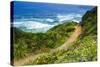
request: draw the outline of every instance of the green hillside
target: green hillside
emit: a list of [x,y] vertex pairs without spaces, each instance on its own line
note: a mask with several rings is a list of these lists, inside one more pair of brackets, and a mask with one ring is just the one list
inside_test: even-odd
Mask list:
[[56,26],[53,28],[52,28],[45,33],[33,33],[29,32],[31,33],[24,32],[17,28],[13,28],[14,32],[13,30],[13,36],[14,40],[13,38],[14,44],[14,54],[13,52],[14,59],[18,59],[23,58],[29,54],[32,53],[33,53],[48,52],[49,50],[57,47],[64,43],[66,38],[67,38],[71,35],[74,30],[77,23],[73,22],[69,22],[61,24],[60,24]]
[[96,7],[91,10],[86,12],[86,13],[82,18],[82,22],[81,23],[83,27],[84,31],[84,32],[87,36],[87,34],[91,35],[89,34],[93,35],[96,35],[97,33],[97,7]]
[[64,63],[68,62],[66,63],[73,62],[81,62],[92,61],[96,61],[97,59],[97,37],[96,39],[97,35],[97,16],[96,11],[97,13],[97,8],[93,8],[92,10],[88,11],[87,12],[83,17],[82,20],[82,22],[80,23],[83,29],[82,35],[79,36],[81,37],[78,37],[76,41],[73,43],[72,44],[68,49],[69,50],[60,50],[53,53],[48,53],[41,56],[36,59],[36,60],[28,62],[27,64],[26,62],[26,66],[28,64],[44,64],[59,63]]
[[[38,33],[24,32],[17,28],[11,28],[15,30],[13,32],[14,50],[13,54],[14,58],[13,59],[17,61],[19,59],[25,58],[26,57],[30,55],[31,54],[36,54],[45,53],[34,60],[28,61],[30,62],[25,63],[26,65],[31,64],[46,64],[57,63],[74,62],[79,62],[92,61],[96,61],[97,59],[97,9],[96,7],[91,10],[87,11],[85,15],[82,17],[82,21],[79,23],[81,24],[79,24],[75,22],[65,22],[62,24],[60,24],[52,28],[45,33]],[[54,52],[50,52],[50,50],[55,49],[63,44],[71,35],[74,31],[76,26],[78,25],[81,25],[82,27],[82,34],[78,37],[76,41],[70,44],[70,46],[66,49],[58,50]]]

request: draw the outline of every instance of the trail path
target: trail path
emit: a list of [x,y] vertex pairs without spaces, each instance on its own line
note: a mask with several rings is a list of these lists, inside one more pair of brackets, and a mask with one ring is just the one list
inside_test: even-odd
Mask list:
[[75,30],[72,35],[68,38],[64,44],[57,48],[58,50],[61,49],[67,49],[70,44],[71,46],[71,43],[73,43],[81,33],[82,31],[82,29],[80,25],[77,25]]
[[[67,49],[70,44],[71,46],[71,42],[72,44],[75,40],[76,42],[77,37],[81,34],[82,30],[81,26],[79,25],[78,25],[74,28],[77,28],[75,30],[70,37],[66,40],[64,44],[63,44],[59,47],[55,49],[50,50],[50,52],[56,52],[57,50],[66,49]],[[47,53],[39,53],[41,54],[31,55],[23,59],[21,59],[17,61],[14,62],[14,65],[17,66],[23,65],[30,61],[33,61],[38,57]]]

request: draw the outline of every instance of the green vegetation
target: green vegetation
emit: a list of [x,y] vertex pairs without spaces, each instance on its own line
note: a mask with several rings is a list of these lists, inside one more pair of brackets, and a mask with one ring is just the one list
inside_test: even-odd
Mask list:
[[29,32],[31,33],[24,32],[20,30],[17,28],[13,28],[14,30],[13,34],[14,40],[13,39],[14,43],[14,54],[13,52],[14,59],[18,59],[23,58],[29,54],[33,53],[48,52],[49,50],[57,47],[64,43],[66,38],[68,38],[74,30],[77,23],[73,22],[69,22],[65,23],[58,25],[53,28],[49,30],[45,33],[33,33]]
[[31,62],[26,63],[26,65],[29,64],[47,64],[58,63],[62,63],[77,62],[81,62],[92,61],[96,61],[97,59],[97,48],[96,43],[94,39],[96,37],[90,36],[86,36],[80,40],[80,38],[78,38],[76,42],[67,49],[69,50],[59,50],[53,53],[44,53],[44,54],[40,56],[36,59],[33,61],[29,61]]
[[[96,39],[97,35],[96,32],[97,34],[97,21],[96,17],[97,19],[96,12],[96,8],[92,9],[94,10],[89,11],[84,15],[81,23],[80,24],[82,25],[83,29],[82,36],[81,34],[79,38],[78,36],[78,39],[73,43],[72,44],[67,50],[63,49],[65,50],[59,50],[53,53],[49,53],[42,55],[33,61],[28,62],[27,64],[44,64],[57,63],[76,62],[81,62],[92,61],[96,61],[97,59],[97,43]],[[93,16],[90,16],[91,15]]]
[[86,12],[86,13],[82,18],[82,22],[81,23],[83,27],[84,31],[84,35],[91,35],[89,34],[94,35],[98,34],[97,33],[97,7],[96,7],[91,10]]
[[97,16],[96,11],[97,13],[97,9],[96,7],[91,10],[86,12],[86,14],[82,17],[82,21],[80,22],[80,26],[81,25],[83,30],[81,35],[79,36],[75,42],[71,43],[71,45],[67,48],[69,49],[64,49],[53,52],[50,52],[51,49],[54,49],[60,46],[64,43],[66,39],[68,39],[71,34],[72,34],[75,29],[75,26],[78,24],[74,22],[69,22],[58,25],[52,28],[45,33],[27,33],[20,30],[16,28],[13,28],[14,30],[13,34],[14,40],[13,39],[14,43],[14,58],[13,58],[14,60],[26,57],[27,56],[29,55],[27,54],[37,54],[42,53],[39,57],[34,60],[32,60],[26,63],[25,65],[34,64],[46,64],[57,63],[61,63],[78,62],[95,61],[97,60],[97,39],[96,41],[97,37]]

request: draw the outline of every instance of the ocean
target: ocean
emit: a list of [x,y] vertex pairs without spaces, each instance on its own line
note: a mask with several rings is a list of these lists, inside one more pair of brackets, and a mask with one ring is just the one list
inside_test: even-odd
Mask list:
[[74,21],[78,23],[80,22],[82,17],[85,13],[87,11],[93,8],[93,6],[82,5],[78,5],[64,4],[59,4],[49,3],[33,2],[16,1],[12,1],[11,4],[11,20],[14,20],[10,22],[12,23],[11,24],[14,26],[12,27],[16,27],[26,32],[35,32],[33,33],[41,32],[45,32],[51,28],[59,24],[61,24],[65,21]]

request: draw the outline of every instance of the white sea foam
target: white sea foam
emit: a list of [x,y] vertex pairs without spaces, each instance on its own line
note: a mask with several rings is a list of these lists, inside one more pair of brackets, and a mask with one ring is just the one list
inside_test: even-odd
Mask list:
[[[57,16],[60,22],[65,21],[72,20],[73,21],[77,19],[74,18],[78,18],[81,19],[82,15],[80,14],[76,14],[72,13],[72,14],[63,15],[59,14]],[[79,22],[81,20],[77,20]]]
[[12,25],[13,23],[14,27],[19,27],[25,22],[13,22]]
[[23,22],[14,22],[13,26],[14,25],[16,27],[24,27],[29,30],[33,29],[36,30],[46,31],[56,25],[45,24],[40,22],[34,21],[25,21]]
[[44,24],[39,22],[33,21],[29,21],[23,24],[23,26],[27,27],[29,29],[34,29],[45,28],[54,26],[55,25]]
[[49,22],[54,22],[54,20],[49,18],[47,18],[46,21]]
[[[22,19],[18,19],[21,21],[17,21],[13,22],[14,27],[23,28],[21,29],[25,28],[23,29],[29,31],[31,30],[35,30],[36,32],[39,31],[37,32],[41,31],[40,32],[49,30],[51,28],[58,24],[62,23],[64,21],[74,21],[78,23],[79,23],[80,20],[82,16],[80,14],[76,14],[72,13],[74,14],[69,14],[65,15],[59,14],[57,15],[58,21],[59,22],[53,23],[55,21],[55,17],[54,19],[48,18],[32,18],[24,19],[26,18]],[[51,24],[52,21],[52,26]]]

